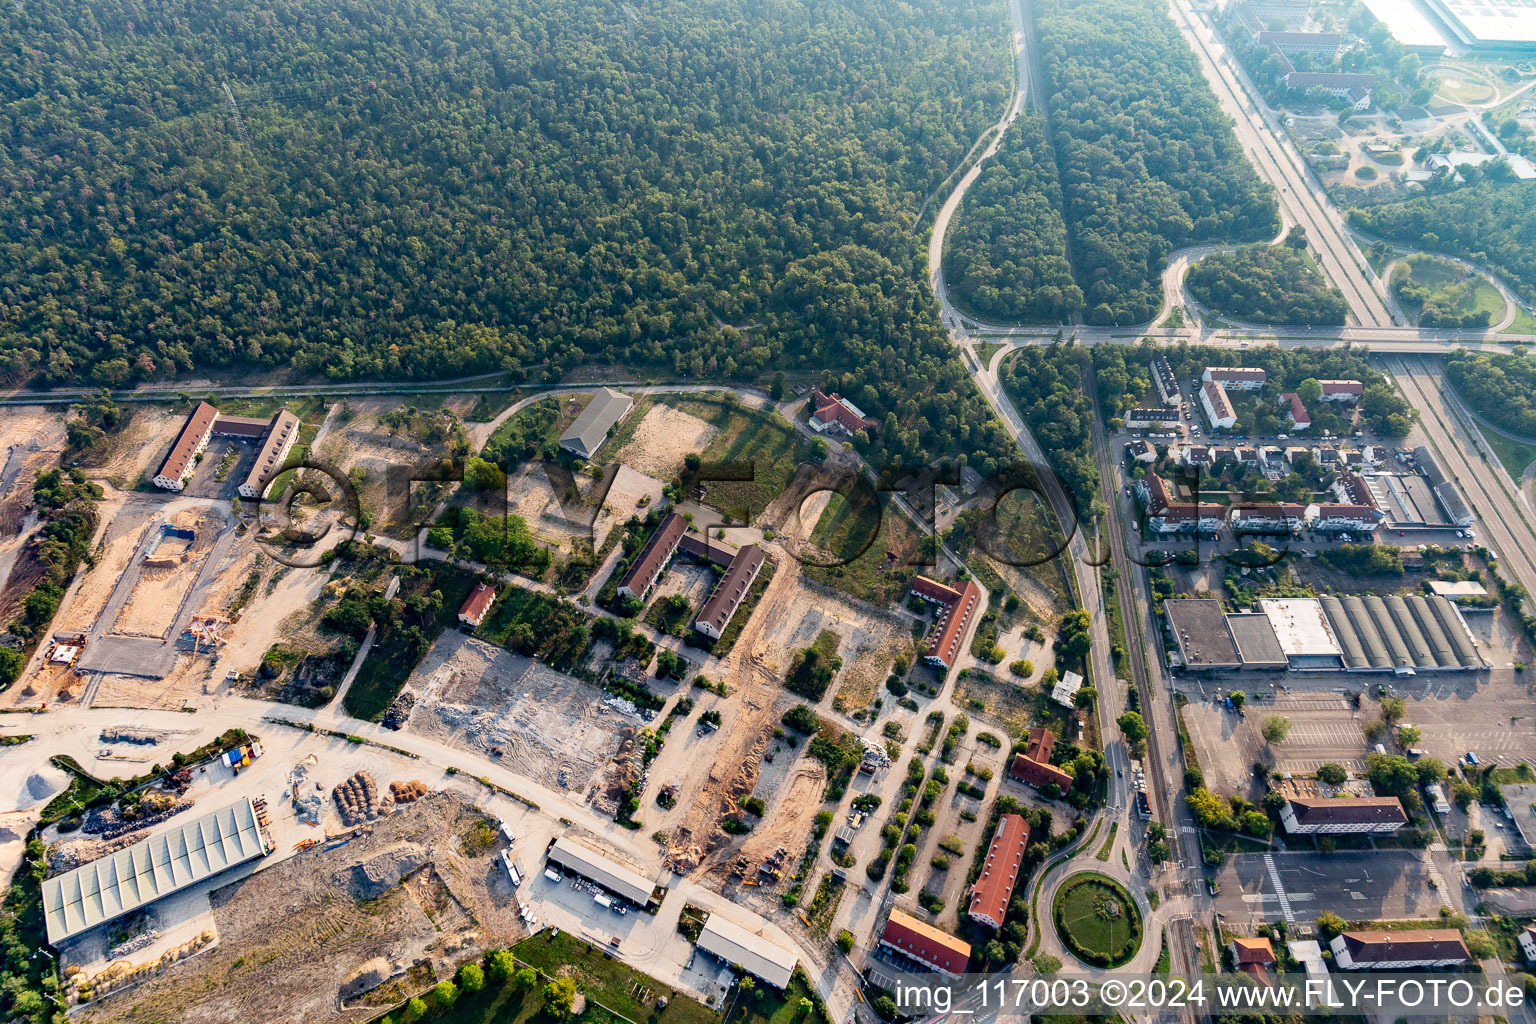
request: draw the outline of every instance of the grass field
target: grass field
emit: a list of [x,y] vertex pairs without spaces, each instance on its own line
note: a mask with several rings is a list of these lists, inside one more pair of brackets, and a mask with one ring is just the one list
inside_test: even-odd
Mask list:
[[[719,1019],[715,1011],[612,958],[610,954],[563,932],[557,935],[545,931],[512,948],[520,966],[531,966],[545,975],[570,974],[587,1000],[587,1011],[572,1020],[587,1024],[605,1024],[618,1021],[615,1013],[639,1024],[712,1024]],[[526,993],[517,992],[512,984],[498,985],[489,981],[479,993],[462,992],[450,1008],[436,1005],[430,995],[423,998],[430,1008],[419,1020],[424,1024],[523,1024],[528,1021],[554,1022],[555,1018],[544,1012],[542,983]],[[389,1016],[392,1021],[410,1020],[399,1010]],[[667,998],[666,1008],[657,1009],[658,996]]]
[[[705,473],[700,481],[708,488],[707,503],[740,522],[750,523],[787,489],[799,457],[808,454],[809,442],[800,437],[793,426],[774,410],[752,409],[731,400],[734,396],[719,398],[708,396],[666,397],[659,400],[716,426],[718,433],[701,454],[706,470],[723,468],[725,472]],[[710,480],[711,475],[729,477],[724,480]]]
[[1536,334],[1536,316],[1522,306],[1517,303],[1515,318],[1507,328],[1501,333],[1527,335]]
[[1536,460],[1536,446],[1509,439],[1490,430],[1484,429],[1482,435],[1490,448],[1513,480],[1518,484],[1526,467]]
[[811,541],[825,550],[829,558],[803,563],[805,575],[865,601],[884,606],[894,602],[906,591],[918,568],[912,563],[919,560],[925,539],[895,505],[874,498],[866,502],[848,500],[834,493],[813,529]]
[[1108,967],[1120,966],[1132,958],[1140,945],[1141,931],[1140,914],[1128,892],[1117,882],[1107,876],[1095,873],[1082,873],[1068,880],[1055,894],[1053,913],[1061,938],[1074,953],[1091,963]]
[[1490,323],[1497,323],[1505,314],[1506,304],[1501,292],[1479,274],[1469,277],[1467,271],[1458,265],[1429,256],[1414,256],[1394,270],[1390,284],[1404,311],[1415,324],[1419,322],[1425,303],[1403,293],[1404,286],[1410,283],[1428,290],[1431,300],[1442,309],[1464,314],[1487,312]]
[[1494,97],[1494,91],[1492,87],[1480,81],[1458,78],[1452,74],[1441,79],[1441,83],[1435,95],[1436,99],[1444,102],[1462,104],[1486,102]]

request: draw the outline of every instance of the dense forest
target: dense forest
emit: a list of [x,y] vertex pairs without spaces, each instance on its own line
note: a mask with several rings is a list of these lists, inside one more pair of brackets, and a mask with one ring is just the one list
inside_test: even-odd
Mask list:
[[1013,323],[1064,323],[1083,310],[1083,292],[1073,281],[1066,253],[1066,232],[1062,217],[1061,187],[1054,156],[1040,115],[1025,113],[1009,129],[1002,147],[967,190],[950,226],[943,255],[944,276],[953,300],[963,309],[978,316]]
[[1086,516],[1091,502],[1097,498],[1098,475],[1091,442],[1093,403],[1085,388],[1085,378],[1094,360],[1087,347],[1057,344],[1021,348],[1006,361],[999,377],[1029,429],[1076,500],[1079,516]]
[[1065,196],[1070,252],[1077,281],[1084,290],[1088,322],[1097,324],[1150,322],[1160,308],[1160,273],[1171,250],[1209,240],[1257,241],[1278,231],[1278,209],[1274,194],[1255,175],[1201,72],[1197,60],[1161,6],[1134,0],[1044,0],[1036,6],[1041,66],[1045,77],[1051,131]]
[[586,360],[647,365],[688,377],[754,377],[767,368],[854,368],[883,395],[876,417],[911,397],[927,415],[975,412],[915,270],[911,218],[1007,100],[1005,15],[989,0],[925,0],[893,6],[870,0],[618,4],[597,0],[502,5],[483,0],[387,0],[316,5],[61,0],[58,4],[4,4],[0,26],[0,360],[13,379],[122,383],[202,372],[284,369],[311,376],[428,378],[504,369],[547,380]]
[[1536,361],[1523,354],[1475,354],[1458,350],[1447,359],[1446,376],[1472,408],[1495,424],[1513,433],[1536,438]]
[[1442,252],[1464,257],[1497,273],[1527,301],[1536,301],[1536,182],[1505,183],[1485,182],[1451,192],[1420,197],[1401,203],[1350,210],[1350,221],[1359,228],[1388,240],[1432,252]]
[[1270,324],[1344,325],[1349,307],[1341,294],[1324,278],[1306,252],[1304,236],[1293,232],[1284,245],[1247,245],[1234,251],[1212,254],[1195,263],[1185,278],[1188,290],[1197,301],[1217,314],[1240,320]]

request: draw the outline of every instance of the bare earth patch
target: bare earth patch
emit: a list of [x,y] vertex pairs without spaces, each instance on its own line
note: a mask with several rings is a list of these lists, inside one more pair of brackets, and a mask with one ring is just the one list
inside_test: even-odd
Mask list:
[[631,439],[614,458],[646,475],[666,480],[676,475],[683,463],[684,456],[690,452],[702,452],[718,434],[718,429],[702,419],[663,403],[657,403],[651,407],[635,430]]

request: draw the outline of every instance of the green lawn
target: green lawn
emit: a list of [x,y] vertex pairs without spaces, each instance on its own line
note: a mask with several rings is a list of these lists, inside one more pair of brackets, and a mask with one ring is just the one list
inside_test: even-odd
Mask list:
[[803,1021],[807,1024],[814,1024],[816,1017],[803,1017],[800,1005],[801,998],[817,1001],[809,988],[801,971],[797,970],[792,977],[788,988],[781,993],[760,984],[752,993],[741,995],[731,1007],[730,1018],[723,1024],[796,1024]]
[[1084,873],[1071,878],[1055,895],[1053,913],[1059,933],[1070,949],[1084,960],[1100,966],[1118,966],[1130,960],[1139,947],[1141,935],[1140,914],[1131,896],[1120,884],[1107,876],[1095,873]]
[[[605,1024],[616,1021],[615,1013],[639,1024],[716,1024],[717,1012],[614,959],[609,953],[564,933],[545,931],[512,948],[520,966],[531,966],[546,976],[571,973],[587,1002],[587,1011],[572,1020],[581,1024]],[[423,997],[429,1008],[421,1024],[522,1024],[529,1021],[554,1024],[556,1020],[543,1012],[542,982],[528,993],[518,993],[510,983],[501,987],[489,981],[479,993],[462,992],[451,1008],[436,1007],[430,995]],[[669,1005],[658,1011],[657,997],[665,997]],[[403,1019],[398,1010],[388,1015],[394,1022]],[[776,1016],[772,1024],[782,1024]]]
[[[589,1002],[596,1000],[617,1013],[642,1024],[713,1024],[719,1017],[714,1010],[633,969],[604,951],[564,932],[557,934],[547,930],[513,947],[513,952],[519,960],[547,974],[570,973]],[[659,996],[668,1000],[666,1008],[658,1011],[655,1004]]]
[[988,367],[992,359],[998,351],[1008,346],[1004,343],[996,342],[983,342],[976,345],[974,351],[983,369]]
[[1501,333],[1526,335],[1536,334],[1536,317],[1523,306],[1517,303],[1515,320]]
[[925,539],[895,505],[877,497],[852,501],[834,493],[814,527],[810,539],[825,551],[801,564],[806,576],[864,600],[884,607],[904,595],[917,568],[911,563],[921,560]]
[[1488,445],[1514,481],[1518,483],[1525,469],[1532,461],[1536,461],[1536,446],[1509,439],[1490,430],[1485,429],[1481,432]]

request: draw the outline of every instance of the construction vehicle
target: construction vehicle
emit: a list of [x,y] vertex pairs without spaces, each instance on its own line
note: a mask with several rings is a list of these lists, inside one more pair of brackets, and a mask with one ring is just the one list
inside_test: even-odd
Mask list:
[[317,840],[313,837],[302,840],[294,845],[294,850],[306,851],[317,845]]

